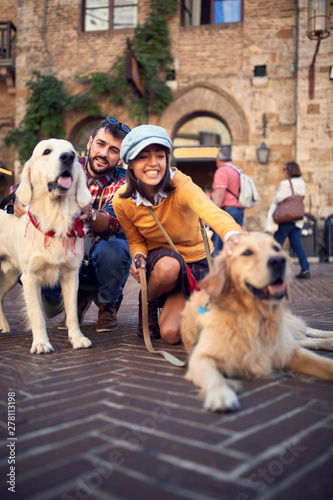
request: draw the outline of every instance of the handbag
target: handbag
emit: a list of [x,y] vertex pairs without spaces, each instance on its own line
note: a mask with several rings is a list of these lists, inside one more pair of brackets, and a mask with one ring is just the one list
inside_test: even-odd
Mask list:
[[290,179],[288,179],[290,183],[292,194],[292,196],[287,198],[278,204],[273,214],[273,218],[274,222],[278,224],[295,221],[303,219],[304,215],[304,209],[303,196],[297,195],[294,194],[292,183]]
[[[190,293],[197,291],[201,291],[197,281],[193,275],[192,270],[189,264],[186,264],[186,271],[189,284],[189,289]],[[209,249],[209,245],[205,228],[201,218],[199,218],[200,225],[204,243],[206,253],[209,267],[210,270],[212,264],[211,255]],[[176,253],[181,254],[177,249],[169,236],[151,208],[152,207],[147,207],[171,247]]]

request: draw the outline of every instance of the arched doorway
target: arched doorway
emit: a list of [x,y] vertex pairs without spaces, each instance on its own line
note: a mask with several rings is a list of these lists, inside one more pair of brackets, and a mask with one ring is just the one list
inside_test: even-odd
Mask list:
[[[230,135],[229,144],[232,144],[233,156],[237,156],[239,150],[249,143],[249,126],[247,122],[246,116],[242,108],[234,98],[224,90],[215,85],[204,82],[197,82],[196,84],[183,88],[175,93],[173,101],[166,109],[161,116],[158,124],[167,129],[171,138],[174,140],[184,124],[194,118],[203,116],[212,118],[216,120],[212,126],[214,133],[219,133],[219,127],[224,125]],[[188,159],[185,167],[185,158],[173,158],[179,167],[186,168],[188,172],[203,189],[207,189],[212,184],[215,167],[215,162],[219,146],[215,145],[208,146],[209,150],[204,150],[205,144],[199,146],[202,151],[202,156],[200,159],[201,169],[205,176],[202,178],[198,168],[194,163],[200,161],[192,159],[192,164]],[[222,142],[228,145],[227,138],[220,132],[222,136]],[[222,125],[217,125],[218,121]]]
[[103,119],[102,117],[90,117],[83,120],[77,124],[73,130],[70,135],[70,141],[73,145],[77,152],[78,156],[87,156],[87,145],[89,138],[92,134],[95,128],[100,124]]
[[177,130],[173,139],[173,152],[172,163],[183,172],[191,177],[193,181],[205,190],[209,190],[212,184],[216,166],[216,159],[217,153],[222,145],[231,145],[231,135],[229,129],[223,121],[209,113],[196,113],[185,117]]

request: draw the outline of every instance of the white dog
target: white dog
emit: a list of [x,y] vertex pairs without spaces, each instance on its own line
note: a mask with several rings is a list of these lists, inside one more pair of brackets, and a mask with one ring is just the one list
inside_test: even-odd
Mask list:
[[6,293],[14,287],[19,276],[21,276],[29,323],[34,338],[30,353],[49,353],[53,351],[46,332],[46,325],[41,304],[41,287],[46,286],[52,287],[60,280],[66,315],[69,338],[74,348],[90,347],[92,342],[80,332],[77,310],[78,271],[83,257],[83,223],[79,220],[80,208],[90,203],[91,195],[87,187],[84,173],[72,144],[65,140],[49,139],[40,142],[35,148],[32,155],[23,168],[21,179],[16,195],[18,199],[27,209],[27,214],[20,218],[0,210],[0,331],[9,333],[10,329],[3,310],[3,300]]

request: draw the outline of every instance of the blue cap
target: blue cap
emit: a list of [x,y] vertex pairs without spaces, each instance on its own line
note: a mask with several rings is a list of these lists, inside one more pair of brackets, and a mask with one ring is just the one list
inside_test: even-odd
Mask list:
[[153,125],[141,125],[132,129],[125,137],[122,142],[120,152],[120,158],[125,162],[123,163],[128,164],[129,160],[132,160],[146,147],[153,144],[160,144],[171,150],[172,146],[172,142],[164,128]]

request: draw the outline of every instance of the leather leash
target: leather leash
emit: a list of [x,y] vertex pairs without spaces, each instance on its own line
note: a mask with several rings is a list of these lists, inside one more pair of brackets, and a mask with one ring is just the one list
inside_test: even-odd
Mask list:
[[[162,355],[167,361],[176,366],[181,367],[185,367],[187,364],[164,350],[157,350],[153,347],[149,333],[148,310],[147,288],[146,273],[145,269],[140,267],[140,260],[136,264],[139,271],[141,288],[142,312],[143,333],[145,345],[147,349],[150,353]],[[211,270],[212,262],[208,240],[205,228],[202,220],[200,217],[199,220],[202,236],[207,257],[209,269]],[[151,207],[147,207],[171,247],[175,252],[179,253],[171,239],[157,218]]]
[[[205,228],[204,224],[201,218],[199,218],[199,222],[205,250],[207,258],[209,270],[213,269],[212,268],[212,257],[210,251],[207,234]],[[164,228],[158,219],[151,207],[147,207],[161,231],[171,247],[173,251],[174,251],[179,254],[180,253],[175,246],[173,242]]]
[[150,353],[162,355],[167,361],[176,366],[181,367],[185,367],[186,363],[169,353],[163,350],[157,350],[153,347],[149,333],[148,314],[147,284],[146,277],[146,273],[145,269],[140,267],[140,260],[136,264],[139,270],[141,290],[142,309],[142,313],[143,333],[145,345],[147,349]]

